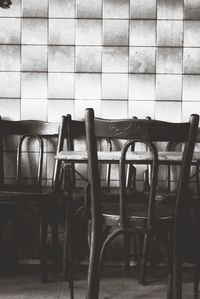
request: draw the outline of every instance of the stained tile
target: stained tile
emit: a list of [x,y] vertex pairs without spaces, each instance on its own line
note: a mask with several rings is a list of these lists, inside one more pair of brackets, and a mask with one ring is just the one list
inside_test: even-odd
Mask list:
[[[46,45],[47,43],[47,21],[46,19],[34,18],[24,18],[22,24],[22,44],[31,44]],[[33,29],[34,27],[34,31]]]
[[133,75],[135,74],[130,74],[129,79],[129,100],[155,100],[155,75],[145,74],[139,74]]
[[74,70],[74,47],[72,46],[49,46],[49,50],[48,67],[49,72],[73,72]]
[[25,72],[21,74],[21,78],[22,82],[21,83],[21,88],[22,98],[28,99],[26,98],[36,99],[34,98],[38,99],[47,98],[47,73],[43,73]]
[[128,74],[102,74],[102,99],[125,100],[127,100],[128,96]]
[[153,101],[129,101],[128,104],[128,117],[136,116],[136,117],[140,118],[144,118],[148,116],[149,116],[154,119],[154,110],[155,102]]
[[181,101],[182,93],[182,75],[157,75],[156,78],[156,100],[161,101],[161,100],[166,101]]
[[77,46],[76,49],[76,71],[79,72],[101,72],[102,58],[101,51],[101,47],[91,46]]
[[[85,116],[85,109],[91,107],[89,108],[93,108],[95,112],[95,116],[100,117],[101,109],[101,101],[99,100],[92,100],[94,101],[88,100],[75,100],[75,119],[84,120]],[[85,149],[85,141],[83,145]],[[82,149],[82,147],[79,143],[79,148],[80,150],[80,145]]]
[[47,71],[47,46],[22,46],[22,71]]
[[20,19],[14,18],[0,18],[0,28],[3,28],[0,33],[0,44],[20,44]]
[[75,35],[74,29],[75,27],[75,21],[72,19],[50,19],[49,22],[49,43],[52,45],[74,45]]
[[184,1],[185,5],[184,15],[185,19],[198,20],[200,20],[200,4],[199,0],[186,0]]
[[184,71],[186,73],[200,73],[200,49],[198,48],[185,48],[184,51],[184,59],[183,57]]
[[8,45],[0,45],[0,58],[1,56],[0,63],[0,70],[3,71],[19,71],[20,69],[20,46]]
[[181,121],[182,103],[180,102],[160,101],[162,102],[159,101],[155,102],[155,119],[157,119],[165,121],[175,122],[179,122]]
[[128,71],[128,47],[106,47],[103,49],[102,58],[102,72],[121,73],[127,73]]
[[61,121],[61,117],[62,115],[71,114],[73,119],[74,117],[74,100],[62,99],[63,100],[56,99],[54,100],[48,100],[48,121],[51,122],[59,122]]
[[155,46],[156,31],[155,30],[155,21],[150,21],[132,20],[130,23],[130,46]]
[[23,17],[47,17],[48,11],[48,0],[41,0],[43,1],[38,0],[34,0],[34,6],[32,0],[22,0],[22,7]]
[[184,75],[183,78],[183,100],[186,101],[199,101],[200,97],[200,75]]
[[156,17],[156,0],[147,0],[149,1],[143,0],[130,0],[130,17],[133,19],[155,19]]
[[47,99],[22,99],[21,102],[21,119],[31,119],[47,121]]
[[19,98],[20,96],[20,73],[18,72],[0,72],[0,97],[5,98]]
[[157,21],[157,42],[158,46],[173,46],[171,47],[178,46],[182,46],[183,42],[183,21],[169,21],[171,20],[166,21],[162,20],[163,21]]
[[[119,101],[121,100],[115,101],[109,101],[103,100],[101,104],[101,117],[104,118],[116,119],[119,118],[127,118],[128,108],[128,102],[126,101]],[[114,112],[113,111],[113,107],[115,107]]]
[[74,74],[72,73],[48,73],[48,94],[49,98],[55,98],[55,99],[59,98],[70,99],[74,98]]
[[185,101],[182,104],[182,121],[189,121],[190,115],[194,113],[198,113],[199,110],[200,112],[200,102],[194,101],[196,102],[188,101],[189,102]]
[[75,0],[69,0],[65,1],[61,0],[49,0],[49,17],[52,18],[74,18],[75,16]]
[[157,18],[160,19],[182,19],[183,17],[183,10],[184,0],[169,0],[171,1],[165,0],[158,0],[157,5]]
[[129,0],[103,0],[103,18],[115,18],[113,19],[128,18],[129,16]]
[[99,20],[92,20],[88,19],[88,20],[83,19],[79,19],[78,21],[77,19],[76,36],[76,45],[101,45],[101,21]]
[[76,74],[75,79],[75,98],[78,99],[88,99],[92,100],[101,99],[101,75],[99,74],[86,74],[88,73],[83,74],[79,73],[80,74]]
[[129,41],[128,40],[128,36],[129,36],[128,32],[129,28],[129,24],[128,20],[103,20],[103,41],[104,45],[108,45],[112,46],[117,45],[123,46],[127,46]]
[[19,0],[14,0],[16,1],[12,1],[12,4],[9,9],[1,9],[0,12],[0,17],[20,17],[21,15],[21,9],[20,11],[21,6],[20,5],[21,1]]
[[155,71],[155,48],[153,47],[130,47],[129,53],[129,68],[131,73],[154,73]]
[[102,0],[87,0],[83,1],[81,0],[77,0],[76,8],[77,12],[77,18],[101,18],[102,14]]
[[200,21],[185,21],[184,24],[184,46],[187,47],[200,47]]
[[20,99],[0,99],[0,109],[1,117],[4,119],[15,120],[19,120],[20,118]]
[[182,73],[182,49],[180,48],[159,48],[157,49],[156,64],[156,71],[159,73]]

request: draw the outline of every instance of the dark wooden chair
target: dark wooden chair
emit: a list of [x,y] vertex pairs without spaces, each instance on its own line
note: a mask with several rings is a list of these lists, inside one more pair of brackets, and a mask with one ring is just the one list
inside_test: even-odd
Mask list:
[[[47,263],[47,231],[49,223],[52,228],[52,242],[54,262],[58,264],[58,245],[57,198],[59,195],[59,185],[60,175],[58,162],[54,164],[53,179],[50,187],[43,180],[45,176],[43,172],[49,161],[47,157],[51,142],[55,145],[57,143],[59,124],[33,120],[15,121],[0,119],[0,209],[6,206],[16,207],[19,212],[17,219],[14,223],[18,223],[21,217],[20,212],[34,204],[39,208],[39,219],[40,233],[39,248],[41,271],[41,276],[42,282],[48,282]],[[8,167],[11,173],[12,171],[16,172],[16,176],[9,179]],[[21,233],[19,224],[17,233],[19,238]],[[28,175],[30,180],[26,180]],[[58,152],[60,146],[58,143]],[[45,160],[47,164],[44,166]]]
[[[198,116],[193,115],[188,123],[170,123],[161,121],[149,120],[136,120],[132,119],[120,120],[107,120],[95,118],[93,109],[87,109],[85,118],[86,126],[86,135],[88,155],[88,163],[90,190],[90,206],[92,226],[92,233],[88,276],[87,299],[97,299],[99,295],[99,284],[101,268],[106,250],[109,244],[116,236],[129,234],[133,232],[138,231],[144,234],[143,251],[142,253],[141,264],[144,269],[149,253],[149,244],[155,231],[161,228],[169,232],[172,239],[172,233],[174,221],[174,213],[175,209],[173,201],[162,205],[155,201],[157,185],[158,163],[158,156],[156,148],[153,142],[158,141],[178,141],[187,142],[184,150],[179,185],[176,197],[178,201],[181,196],[186,196],[188,192],[189,173],[197,130],[198,124]],[[128,202],[126,198],[125,173],[125,167],[126,153],[129,147],[135,142],[142,142],[148,146],[152,154],[150,191],[146,203],[136,203],[133,195],[133,203]],[[113,139],[123,139],[127,140],[121,151],[121,157],[119,166],[120,188],[119,202],[112,205],[108,205],[102,200],[100,178],[98,166],[96,138],[105,137]],[[103,225],[109,226],[113,227],[112,233],[102,243],[102,231]],[[169,279],[171,282],[171,266],[170,271]],[[169,299],[171,295],[171,288],[169,291]]]

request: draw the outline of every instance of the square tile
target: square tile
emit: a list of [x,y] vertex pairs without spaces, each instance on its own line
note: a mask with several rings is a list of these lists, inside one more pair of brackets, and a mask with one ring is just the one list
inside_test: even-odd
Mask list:
[[155,48],[153,47],[130,47],[129,54],[129,69],[131,73],[154,73],[155,71]]
[[186,101],[199,101],[200,96],[200,75],[184,75],[183,78],[183,100]]
[[3,28],[0,33],[0,44],[20,44],[21,37],[20,34],[20,19],[14,18],[0,18],[0,28]]
[[27,99],[27,98],[36,99],[47,98],[47,73],[37,73],[29,72],[25,73],[25,72],[21,74],[21,97]]
[[74,45],[75,37],[75,23],[74,19],[49,19],[49,43],[52,45]]
[[103,20],[103,44],[105,45],[112,46],[116,45],[124,46],[128,46],[129,40],[128,41],[129,31],[129,21],[127,20]]
[[61,0],[49,0],[49,17],[52,18],[74,18],[75,16],[75,0],[69,0],[65,1]]
[[128,98],[128,74],[102,74],[102,99],[106,99],[121,100],[119,99],[127,100]]
[[101,101],[99,100],[75,100],[75,119],[84,120],[85,116],[85,109],[88,108],[93,108],[95,112],[95,116],[98,117],[102,116],[101,115]]
[[0,63],[0,70],[3,71],[20,71],[20,46],[8,45],[0,45],[0,58],[1,56]]
[[[115,101],[107,101],[103,100],[101,106],[101,117],[103,118],[114,119],[127,118],[128,110],[128,102],[126,101],[119,101],[121,100]],[[114,110],[113,112],[113,107],[115,107]]]
[[37,71],[41,72],[43,71],[47,71],[47,46],[30,46],[26,45],[28,46],[22,46],[22,71]]
[[200,47],[200,21],[185,21],[184,24],[184,46],[187,47]]
[[155,21],[149,21],[143,20],[145,21],[137,20],[132,20],[130,23],[130,46],[155,46],[156,34],[155,25]]
[[200,102],[195,101],[195,102],[190,101],[188,102],[184,101],[182,104],[182,121],[189,121],[190,115],[196,112],[200,111]]
[[75,99],[90,99],[92,100],[101,99],[101,74],[90,74],[84,73],[86,74],[77,73],[75,77]]
[[147,0],[149,1],[143,0],[130,0],[130,15],[131,19],[155,19],[156,17],[156,0]]
[[34,0],[34,6],[32,0],[22,0],[22,11],[23,17],[42,17],[46,18],[48,14],[48,0]]
[[3,119],[14,120],[20,120],[20,104],[21,100],[19,99],[0,99],[0,106],[1,116]]
[[156,62],[156,69],[157,73],[182,73],[182,49],[180,48],[159,48],[157,49]]
[[0,98],[19,98],[20,96],[20,73],[18,72],[0,72]]
[[128,104],[128,117],[132,117],[135,116],[139,118],[144,118],[148,116],[150,116],[153,120],[155,115],[154,110],[155,102],[153,101],[129,101]]
[[161,100],[166,101],[181,101],[182,93],[182,75],[157,75],[156,78],[156,100],[161,101]]
[[72,46],[49,46],[48,63],[48,68],[49,72],[74,72],[74,47]]
[[74,74],[72,73],[48,73],[48,94],[49,98],[56,98],[54,99],[61,98],[70,99],[74,98]]
[[33,119],[38,120],[47,121],[47,99],[22,99],[21,102],[21,118],[22,120],[29,119]]
[[9,9],[1,9],[0,12],[0,17],[20,17],[21,15],[21,0],[14,0],[16,1],[12,1],[12,4]]
[[93,19],[97,18],[101,18],[102,14],[102,0],[87,0],[83,1],[81,0],[77,0],[76,7],[76,12],[77,18],[93,18]]
[[199,0],[184,0],[185,5],[184,14],[184,18],[187,19],[195,20],[196,19],[200,20],[200,4]]
[[91,46],[77,46],[76,49],[76,59],[75,57],[76,65],[76,72],[101,72],[102,64],[102,60],[101,47]]
[[78,21],[77,19],[76,34],[76,45],[101,45],[101,31],[102,33],[101,26],[101,20],[92,20],[88,19],[88,20],[83,19],[79,19]]
[[162,21],[157,21],[157,45],[160,46],[173,46],[171,47],[178,46],[182,46],[183,42],[183,21],[176,21],[166,20],[168,21],[160,20]]
[[128,71],[128,47],[105,47],[103,48],[102,59],[102,72],[121,73],[127,73]]
[[181,121],[182,103],[180,102],[160,101],[162,102],[159,101],[155,102],[155,119],[172,122],[179,122]]
[[183,12],[184,0],[170,0],[172,1],[164,0],[158,0],[157,5],[157,18],[160,19],[183,19]]
[[155,75],[147,74],[139,74],[133,75],[135,74],[130,74],[129,79],[129,100],[155,100]]
[[184,48],[184,56],[183,60],[184,68],[184,73],[189,73],[187,74],[194,73],[200,73],[200,49],[198,48]]
[[74,100],[66,100],[64,99],[60,100],[57,99],[53,100],[48,100],[48,121],[51,122],[59,122],[61,121],[61,117],[62,115],[71,114],[73,119],[74,117]]
[[129,0],[103,0],[103,18],[105,18],[124,19],[129,18]]
[[[35,44],[46,45],[47,43],[47,21],[46,19],[34,18],[24,18],[22,24],[22,44]],[[34,27],[34,31],[33,29]]]

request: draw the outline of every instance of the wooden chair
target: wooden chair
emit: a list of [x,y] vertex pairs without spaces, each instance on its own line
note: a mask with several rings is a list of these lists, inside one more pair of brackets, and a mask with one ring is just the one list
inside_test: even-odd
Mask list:
[[[120,234],[125,235],[137,231],[144,233],[143,253],[142,254],[141,265],[146,264],[149,253],[149,245],[151,242],[154,231],[165,227],[166,231],[172,232],[174,221],[174,204],[168,203],[161,205],[155,201],[157,185],[158,161],[158,154],[153,142],[158,141],[179,141],[186,142],[185,151],[184,149],[181,173],[177,195],[177,201],[182,196],[188,193],[189,169],[192,158],[198,123],[198,116],[193,115],[188,123],[170,123],[161,121],[149,120],[136,120],[132,119],[120,120],[107,120],[95,118],[93,109],[87,109],[85,118],[86,126],[86,135],[88,155],[88,163],[90,190],[90,207],[92,223],[92,233],[88,276],[87,299],[97,299],[99,294],[99,284],[101,267],[107,247],[112,240]],[[135,203],[133,197],[133,204],[126,201],[125,174],[125,159],[128,148],[135,142],[142,142],[148,146],[152,154],[151,175],[150,189],[147,203]],[[120,182],[120,191],[119,202],[108,206],[102,200],[100,182],[100,178],[98,166],[96,138],[105,137],[115,139],[123,139],[128,140],[122,148],[119,168]],[[104,242],[102,242],[102,229],[103,225],[110,226],[114,229]],[[169,290],[169,296],[171,296],[171,290]],[[171,281],[171,270],[169,277]]]
[[[18,210],[28,207],[35,203],[39,208],[40,235],[39,246],[41,273],[42,282],[48,282],[47,263],[47,233],[48,223],[52,228],[52,238],[54,262],[57,263],[58,246],[57,199],[59,195],[59,180],[60,176],[59,169],[59,163],[55,162],[53,178],[51,186],[43,183],[43,173],[46,154],[51,143],[52,139],[58,138],[58,134],[59,124],[33,120],[15,121],[0,119],[0,209],[6,206],[16,206]],[[16,170],[16,176],[10,180],[6,177],[8,168]],[[25,170],[27,175],[28,168],[32,184],[26,182],[24,171]],[[21,216],[19,214],[17,220],[19,222]],[[18,230],[18,236],[22,233]],[[60,146],[58,143],[58,152]]]

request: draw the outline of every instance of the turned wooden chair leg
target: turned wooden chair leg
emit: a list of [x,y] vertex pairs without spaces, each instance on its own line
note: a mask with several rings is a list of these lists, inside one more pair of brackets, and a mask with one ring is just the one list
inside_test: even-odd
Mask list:
[[139,283],[145,286],[146,280],[147,263],[149,258],[150,252],[150,248],[152,239],[152,235],[149,231],[148,233],[145,233],[144,238],[142,252],[141,263],[140,268],[139,279]]
[[48,227],[46,215],[45,206],[46,205],[42,204],[41,209],[40,229],[40,260],[41,274],[41,278],[42,282],[46,283],[48,282],[47,263],[47,231]]

